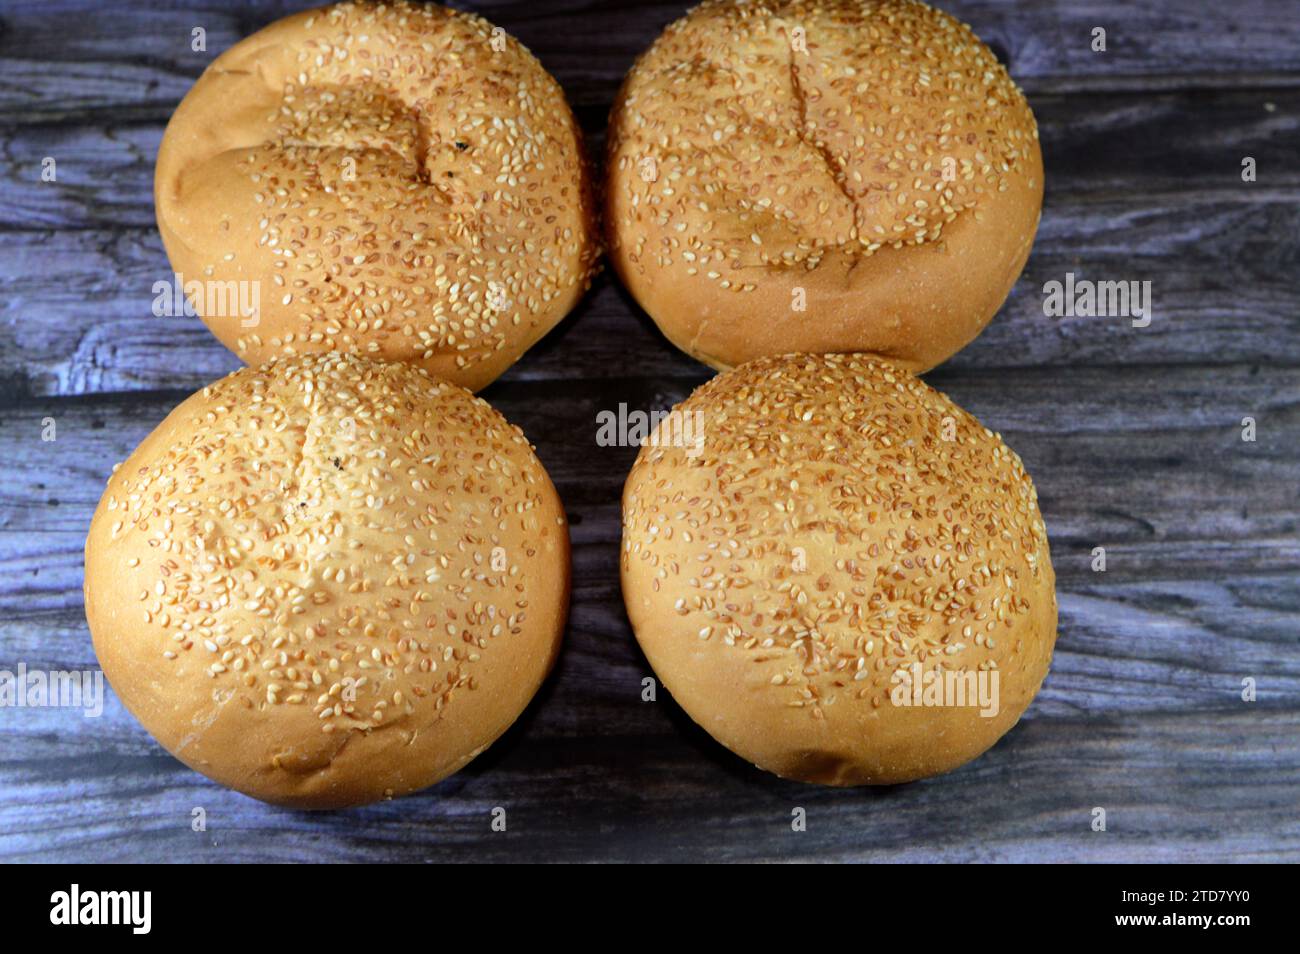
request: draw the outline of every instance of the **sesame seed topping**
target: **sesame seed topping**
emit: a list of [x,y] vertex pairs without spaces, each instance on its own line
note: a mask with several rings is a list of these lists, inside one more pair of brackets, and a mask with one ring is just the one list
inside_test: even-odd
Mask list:
[[[815,717],[841,695],[888,705],[892,673],[913,663],[950,668],[1005,667],[1016,659],[1017,627],[1030,628],[1055,598],[1046,534],[1034,488],[1016,454],[960,407],[912,375],[867,355],[788,356],[756,360],[712,379],[674,410],[703,418],[702,449],[645,444],[628,479],[624,497],[622,564],[634,625],[640,605],[653,626],[636,626],[642,643],[672,645],[693,635],[719,653],[737,653],[762,671],[762,680],[789,694],[785,701]],[[977,629],[1010,637],[1003,643],[971,636]]]
[[[211,275],[215,281],[257,281],[284,291],[262,295],[260,321],[248,328],[235,316],[204,316],[216,335],[253,365],[278,354],[344,349],[416,362],[450,380],[481,388],[561,318],[591,280],[599,250],[591,189],[578,127],[558,84],[523,46],[478,16],[422,3],[339,3],[276,37],[276,55],[258,33],[221,55],[185,99],[159,153],[159,222],[181,240],[167,243],[178,272]],[[232,102],[245,118],[231,125]]]
[[[270,718],[283,707],[301,707],[340,731],[435,732],[459,698],[485,684],[509,698],[519,676],[510,676],[505,689],[480,677],[546,664],[535,634],[553,627],[567,565],[567,529],[555,490],[522,433],[482,400],[407,364],[378,362],[340,352],[277,359],[262,367],[241,369],[187,399],[110,480],[87,547],[88,578],[115,580],[112,588],[139,595],[144,625],[131,619],[129,636],[112,635],[164,667],[149,680],[174,680],[174,698],[206,719],[214,691],[240,699],[252,718]],[[137,680],[109,674],[128,700]],[[106,513],[122,524],[110,546]],[[537,625],[529,627],[534,604],[541,606]],[[93,602],[105,589],[87,591]]]
[[[970,214],[1030,165],[1024,161],[1037,147],[1037,127],[1026,100],[991,51],[961,21],[923,4],[881,0],[706,0],[667,28],[635,65],[612,115],[609,142],[611,248],[634,269],[674,267],[742,292],[761,283],[736,283],[725,276],[741,268],[776,276],[800,265],[814,269],[830,251],[864,259],[882,247],[877,237],[889,237],[891,248],[937,243],[956,219]],[[648,161],[656,171],[651,182],[640,173]],[[704,271],[689,267],[694,261],[714,264]]]

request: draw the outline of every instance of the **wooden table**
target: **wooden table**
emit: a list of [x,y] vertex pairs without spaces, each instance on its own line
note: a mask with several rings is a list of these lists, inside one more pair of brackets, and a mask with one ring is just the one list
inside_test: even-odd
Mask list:
[[[825,790],[770,778],[714,744],[667,698],[639,700],[647,665],[629,630],[618,588],[619,492],[635,451],[595,446],[598,410],[667,407],[708,377],[708,371],[670,346],[607,273],[571,317],[484,395],[533,439],[572,516],[575,584],[569,630],[558,670],[517,726],[465,771],[423,794],[357,810],[314,815],[271,808],[213,785],[167,756],[114,699],[97,720],[66,709],[0,709],[0,859],[15,860],[285,861],[548,860],[1300,860],[1300,278],[1300,3],[1269,0],[1180,2],[942,0],[992,45],[1028,94],[1039,120],[1048,175],[1042,226],[1027,271],[983,337],[927,378],[997,431],[1021,454],[1039,489],[1059,581],[1060,635],[1051,676],[1022,722],[987,755],[949,776],[884,790]],[[0,461],[0,668],[84,669],[96,665],[81,606],[83,536],[107,475],[184,395],[238,366],[196,319],[152,317],[153,282],[171,277],[155,225],[150,183],[160,133],[177,102],[216,53],[299,3],[50,0],[0,6]],[[528,44],[563,83],[598,155],[608,107],[625,69],[684,3],[526,0],[472,5]],[[1151,280],[1155,309],[1149,328],[1122,318],[1044,318],[1042,285],[1069,272],[1095,280]],[[508,808],[508,831],[489,830],[493,807]],[[208,53],[190,52],[191,29],[205,28]],[[41,182],[42,158],[55,157],[58,182]],[[807,809],[807,832],[791,831],[793,808]],[[1107,809],[1107,832],[1092,831],[1093,808]],[[1093,28],[1106,29],[1107,52],[1091,50]],[[1257,160],[1257,182],[1242,182],[1245,156]],[[191,831],[193,808],[206,809],[207,831]],[[1257,702],[1241,701],[1244,678],[1257,681]],[[1242,441],[1242,418],[1256,420],[1257,441]],[[1096,546],[1107,549],[1106,572],[1090,568]],[[56,421],[57,441],[41,441],[43,419]]]

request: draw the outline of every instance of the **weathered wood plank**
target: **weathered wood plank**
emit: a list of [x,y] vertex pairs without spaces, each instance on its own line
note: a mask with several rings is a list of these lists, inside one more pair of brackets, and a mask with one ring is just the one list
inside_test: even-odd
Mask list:
[[[1108,580],[1083,582],[1072,572],[1059,588],[1060,633],[1050,676],[1024,719],[1069,718],[1084,712],[1100,716],[1124,713],[1232,711],[1241,705],[1242,679],[1255,678],[1262,709],[1293,708],[1300,697],[1300,648],[1296,643],[1298,585],[1294,574],[1227,575],[1220,583],[1172,580],[1134,582],[1113,569]],[[615,546],[587,547],[575,547],[575,571],[588,573],[583,587],[575,591],[562,659],[530,717],[533,735],[549,738],[612,734],[649,737],[674,731],[651,715],[640,700],[641,680],[652,673],[629,630],[618,589]],[[59,596],[65,610],[8,610],[0,631],[0,668],[13,669],[20,661],[32,670],[97,670],[81,606],[78,579]],[[146,732],[111,698],[103,716],[90,722],[72,722],[62,710],[28,710],[13,722],[11,732],[41,737],[91,731],[101,745],[151,750]],[[64,568],[53,567],[54,585]],[[31,568],[13,560],[15,570]]]
[[[125,123],[110,125],[21,125],[3,129],[3,152],[0,156],[0,229],[68,229],[132,227],[147,228],[155,225],[152,191],[153,169],[164,126],[154,123]],[[55,181],[42,180],[42,164],[47,158],[55,160]]]
[[[102,745],[93,734],[18,735],[0,753],[0,857],[7,861],[446,861],[473,857],[477,861],[837,860],[842,861],[1295,861],[1300,855],[1300,823],[1295,796],[1300,783],[1300,714],[1262,709],[1103,719],[1082,717],[1025,721],[978,761],[943,778],[880,790],[833,790],[785,782],[748,767],[712,743],[669,703],[646,707],[674,728],[672,734],[630,738],[609,734],[581,739],[540,739],[516,729],[464,771],[424,794],[361,809],[314,815],[272,809],[215,786],[163,755]],[[508,831],[490,832],[491,810],[506,807]],[[1091,832],[1092,808],[1106,807],[1108,831]],[[791,832],[791,809],[807,810],[807,832]],[[190,831],[193,808],[206,810],[208,831]]]
[[[1300,456],[1300,368],[1217,366],[1122,369],[1083,366],[1065,372],[1052,368],[1016,371],[940,369],[928,379],[1007,438],[1034,475],[1052,531],[1068,545],[1093,546],[1092,542],[1196,539],[1225,543],[1237,537],[1276,538],[1280,560],[1296,549],[1284,537],[1296,529],[1299,488],[1294,479]],[[172,392],[105,401],[51,399],[0,411],[0,457],[8,462],[7,480],[0,488],[0,528],[22,534],[36,531],[83,532],[111,465],[123,459],[184,395]],[[570,507],[614,507],[635,449],[596,446],[596,414],[625,402],[630,409],[663,409],[684,398],[709,372],[697,367],[690,375],[672,378],[497,382],[485,395],[529,436]],[[1241,419],[1247,415],[1256,419],[1257,441],[1241,441]],[[54,417],[57,440],[41,441],[44,418]],[[574,534],[597,532],[580,516]],[[1195,567],[1199,554],[1189,550],[1181,564]]]
[[[980,338],[949,362],[953,368],[1007,368],[1087,364],[1141,365],[1216,362],[1300,364],[1300,286],[1295,235],[1300,232],[1300,201],[1244,186],[1190,193],[1166,202],[1130,194],[1056,198],[1049,203],[1030,262],[1007,304]],[[153,317],[153,285],[171,274],[154,229],[0,232],[0,284],[8,293],[0,303],[0,405],[34,397],[128,390],[195,389],[239,365],[196,319]],[[699,373],[699,365],[670,346],[611,276],[606,273],[569,318],[508,372],[508,380],[567,380],[577,377],[687,376]],[[1047,318],[1043,312],[1043,283],[1063,280],[1067,272],[1095,281],[1150,281],[1155,315],[1147,328],[1134,328],[1129,318]]]
[[[1186,192],[1247,188],[1293,202],[1300,189],[1300,169],[1293,159],[1300,150],[1300,90],[1203,90],[1132,95],[1096,93],[1085,96],[1040,95],[1032,99],[1046,160],[1049,210],[1058,197],[1125,193],[1176,206]],[[106,122],[93,119],[85,123],[17,124],[1,128],[5,144],[0,157],[0,229],[152,228],[155,224],[152,190],[154,163],[164,124],[156,121]],[[580,112],[592,156],[601,157],[608,104]],[[1248,155],[1257,161],[1257,183],[1248,187],[1240,183],[1241,160]],[[57,160],[58,181],[41,182],[41,161],[47,156]]]
[[[1158,377],[1144,369],[1083,368],[1072,371],[942,372],[935,382],[1004,435],[1034,473],[1051,535],[1061,610],[1060,641],[1051,677],[1027,718],[1070,718],[1080,713],[1233,710],[1245,675],[1259,680],[1262,705],[1296,707],[1300,686],[1300,540],[1298,536],[1300,440],[1300,369],[1234,367],[1164,369]],[[536,442],[573,520],[575,586],[564,658],[531,725],[534,736],[550,738],[612,733],[645,738],[668,730],[639,705],[640,680],[648,671],[626,624],[618,583],[619,491],[635,450],[595,445],[595,412],[624,400],[631,408],[661,408],[686,396],[697,379],[498,383],[489,397]],[[181,397],[167,393],[115,401],[63,400],[0,413],[0,457],[10,462],[8,481],[0,490],[0,615],[1,665],[19,660],[45,668],[80,668],[94,664],[80,611],[83,533],[109,472]],[[93,725],[101,741],[135,739],[143,734],[129,718],[109,715]],[[23,729],[44,736],[68,730],[62,713],[31,714]],[[1258,442],[1242,443],[1238,427],[1244,409],[1258,420]],[[55,443],[39,440],[45,411],[52,411],[58,429]],[[1092,548],[1107,549],[1107,570],[1092,571]]]
[[[608,275],[570,318],[485,395],[534,440],[571,514],[575,567],[570,623],[558,669],[518,725],[467,770],[415,798],[315,816],[271,809],[213,785],[167,757],[113,698],[97,720],[64,709],[0,709],[0,860],[235,861],[613,860],[1300,861],[1300,241],[1300,18],[1280,16],[1273,0],[1138,6],[1122,1],[939,0],[977,27],[1028,90],[1040,122],[1049,176],[1042,232],[1027,271],[1002,314],[977,342],[928,378],[1006,437],[1035,477],[1051,537],[1061,611],[1058,649],[1048,682],[1021,724],[987,755],[951,776],[884,790],[834,791],[787,783],[748,767],[715,744],[670,701],[640,702],[640,680],[650,671],[627,625],[618,584],[619,491],[636,450],[595,446],[595,413],[622,403],[648,410],[678,402],[710,372],[671,348]],[[92,668],[96,664],[82,614],[82,541],[106,474],[187,393],[239,364],[196,320],[151,318],[152,283],[169,275],[154,228],[150,186],[161,125],[207,61],[235,40],[303,2],[128,0],[111,10],[80,0],[9,4],[0,13],[0,453],[0,667]],[[632,58],[688,3],[490,2],[471,4],[530,44],[565,86],[597,152],[609,102]],[[1156,317],[1144,330],[1123,319],[1044,318],[1041,285],[1068,272],[1096,280],[1152,280]],[[208,29],[208,54],[189,52],[190,28]],[[59,182],[38,182],[43,156],[59,160]],[[1107,28],[1110,53],[1089,51],[1092,27]],[[489,811],[508,808],[509,832],[489,832]],[[1110,832],[1090,832],[1092,807],[1107,808]],[[808,809],[809,832],[790,832],[790,809]],[[1241,157],[1257,159],[1258,182],[1240,182]],[[189,830],[193,806],[208,810],[208,832]],[[1241,679],[1258,680],[1259,702],[1240,701]],[[1258,442],[1239,439],[1244,416],[1257,419]],[[1092,547],[1107,548],[1107,572],[1092,572]],[[57,442],[40,441],[43,418],[56,420]]]
[[[1146,6],[1111,0],[1081,4],[1066,0],[1021,4],[967,0],[945,0],[939,5],[970,23],[1030,93],[1228,87],[1294,87],[1300,84],[1300,18],[1285,15],[1275,0],[1245,0],[1231,5],[1204,0]],[[4,14],[0,45],[0,122],[61,121],[94,113],[164,119],[206,65],[234,42],[287,12],[317,4],[239,0],[215,9],[203,0],[160,4],[138,0],[103,7],[74,0],[12,4]],[[514,0],[465,3],[521,39],[557,77],[578,107],[608,104],[628,67],[659,31],[692,4],[663,0],[635,5],[569,0],[539,3]],[[207,51],[191,51],[191,31],[199,26],[206,30]],[[1093,29],[1107,30],[1107,53],[1092,51]]]

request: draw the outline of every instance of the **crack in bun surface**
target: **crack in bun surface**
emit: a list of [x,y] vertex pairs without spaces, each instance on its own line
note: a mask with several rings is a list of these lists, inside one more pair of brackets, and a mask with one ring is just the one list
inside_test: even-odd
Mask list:
[[[193,303],[213,334],[250,365],[284,354],[340,350],[413,363],[475,391],[489,384],[568,313],[589,284],[599,250],[594,197],[579,129],[559,85],[521,44],[479,17],[431,5],[358,2],[311,10],[273,23],[217,57],[180,104],[164,135],[154,179],[157,218],[169,259],[185,283],[203,282],[218,290]],[[230,282],[260,301],[255,319],[234,312],[218,292]]]
[[1026,100],[994,55],[963,23],[924,4],[902,0],[708,0],[668,27],[631,69],[612,111],[608,136],[605,217],[611,263],[634,296],[674,345],[715,368],[725,369],[756,357],[786,353],[870,352],[918,373],[939,364],[974,339],[1000,308],[1027,260],[1039,219],[1044,176],[1036,123]]
[[501,735],[527,706],[555,660],[565,620],[569,585],[569,538],[564,513],[552,484],[522,433],[483,401],[412,366],[332,352],[276,359],[261,367],[241,369],[184,400],[114,472],[94,516],[86,542],[85,604],[96,653],[115,693],[149,732],[179,760],[222,784],[268,802],[303,808],[341,808],[419,790],[458,770]]
[[[1047,673],[1056,636],[1057,608],[1048,541],[1033,485],[1016,454],[975,419],[915,376],[876,357],[861,355],[792,355],[755,360],[701,385],[674,413],[691,418],[702,441],[679,447],[661,433],[641,449],[623,494],[622,588],[632,626],[649,662],[677,703],[713,737],[749,762],[783,777],[832,785],[893,784],[942,773],[968,762],[993,745],[1022,716]],[[932,686],[937,678],[954,690],[947,696],[894,695],[900,685]]]

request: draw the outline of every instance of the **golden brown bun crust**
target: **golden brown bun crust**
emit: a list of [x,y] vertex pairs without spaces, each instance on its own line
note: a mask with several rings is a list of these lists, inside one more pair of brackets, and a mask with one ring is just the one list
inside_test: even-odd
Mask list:
[[248,328],[233,308],[194,304],[221,342],[252,365],[281,354],[338,349],[413,363],[475,391],[494,380],[571,309],[589,283],[599,249],[594,200],[578,128],[559,86],[523,46],[479,17],[429,5],[345,3],[284,18],[242,41],[215,59],[177,109],[162,141],[154,180],[158,223],[172,266],[187,281],[260,281],[260,323]]
[[[904,370],[863,355],[789,356],[756,360],[705,383],[677,409],[702,415],[703,449],[644,446],[625,486],[622,585],[632,627],[655,672],[687,713],[725,746],[755,764],[784,777],[832,785],[893,784],[949,771],[984,752],[1020,718],[1047,673],[1057,631],[1054,577],[1035,491],[1017,456],[969,414]],[[924,672],[997,670],[998,713],[985,719],[976,708],[902,707],[892,700],[894,671],[920,662]]]
[[238,371],[186,399],[114,473],[94,516],[86,544],[85,603],[98,658],[117,695],[152,735],[182,762],[227,786],[268,802],[303,808],[346,807],[421,789],[456,771],[494,741],[526,707],[555,659],[568,605],[569,545],[563,507],[523,434],[471,393],[408,366],[335,353],[278,359],[263,367]]
[[785,353],[871,352],[918,373],[935,366],[974,339],[1001,306],[1028,258],[1039,217],[1044,177],[1036,124],[1026,101],[994,56],[964,24],[923,4],[891,0],[811,0],[800,2],[709,0],[669,27],[631,70],[611,115],[605,217],[610,257],[622,280],[674,345],[722,370],[761,356]]

